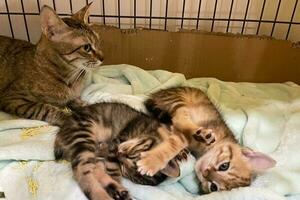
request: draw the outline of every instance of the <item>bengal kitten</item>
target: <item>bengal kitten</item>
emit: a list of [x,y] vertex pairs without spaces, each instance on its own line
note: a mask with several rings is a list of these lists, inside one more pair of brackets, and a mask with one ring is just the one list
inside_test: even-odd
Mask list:
[[165,140],[155,148],[141,154],[141,159],[137,164],[141,173],[151,176],[161,169],[165,167],[166,163],[184,148],[188,147],[198,159],[195,166],[195,170],[200,181],[203,192],[207,193],[216,191],[229,190],[233,188],[250,185],[252,176],[258,171],[269,168],[274,166],[276,162],[267,155],[244,148],[238,144],[232,132],[228,127],[217,109],[205,94],[199,89],[188,87],[178,87],[159,91],[151,95],[149,99],[145,102],[147,109],[157,118],[162,122],[169,124],[173,127],[172,131],[166,134]]
[[99,66],[103,60],[103,55],[101,49],[101,42],[98,34],[92,30],[87,21],[89,14],[88,15],[89,4],[76,13],[70,18],[66,18],[60,19],[53,9],[47,6],[43,7],[40,13],[42,34],[39,42],[35,45],[25,41],[0,36],[0,110],[25,118],[43,120],[55,125],[60,125],[67,112],[64,112],[66,106],[75,107],[84,104],[79,98],[83,85],[84,79],[88,71]]
[[159,172],[153,176],[141,175],[137,170],[136,162],[140,159],[140,154],[153,148],[159,144],[162,140],[161,134],[166,128],[161,126],[158,121],[121,103],[99,103],[76,109],[74,113],[66,119],[64,124],[61,128],[56,137],[55,144],[55,159],[65,159],[71,162],[72,167],[75,180],[78,182],[81,188],[89,198],[94,200],[101,199],[131,199],[126,189],[118,182],[121,175],[136,183],[151,185],[156,185],[163,181],[167,176],[172,177],[177,177],[180,173],[177,161],[182,159],[187,158],[185,150],[181,152],[178,157],[172,160]]

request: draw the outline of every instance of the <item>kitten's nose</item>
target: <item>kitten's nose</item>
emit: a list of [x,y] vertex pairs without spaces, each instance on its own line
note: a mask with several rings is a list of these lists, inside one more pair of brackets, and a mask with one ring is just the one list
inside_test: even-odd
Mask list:
[[209,169],[205,169],[202,175],[204,178],[208,178],[209,174]]
[[117,155],[118,157],[122,157],[126,154],[124,152],[119,150],[118,152],[117,150]]

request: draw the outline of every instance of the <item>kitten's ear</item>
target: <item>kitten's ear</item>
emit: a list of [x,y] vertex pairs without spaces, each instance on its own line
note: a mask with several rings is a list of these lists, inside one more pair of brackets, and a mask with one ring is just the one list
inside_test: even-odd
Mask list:
[[74,14],[72,16],[73,19],[80,21],[86,24],[88,24],[89,11],[90,5],[91,7],[92,2],[90,3],[84,7]]
[[260,152],[257,152],[247,148],[243,148],[242,151],[243,156],[246,158],[251,167],[254,171],[259,171],[268,169],[273,167],[276,165],[276,161],[274,159],[267,155]]
[[174,160],[169,161],[169,162],[165,168],[161,170],[161,173],[165,174],[166,176],[174,178],[180,176],[180,168],[178,163],[173,159]]
[[57,42],[61,41],[64,36],[68,33],[70,32],[70,30],[68,26],[63,22],[52,8],[48,6],[43,6],[43,7],[40,14],[41,22],[41,28],[43,33],[48,39],[52,41]]

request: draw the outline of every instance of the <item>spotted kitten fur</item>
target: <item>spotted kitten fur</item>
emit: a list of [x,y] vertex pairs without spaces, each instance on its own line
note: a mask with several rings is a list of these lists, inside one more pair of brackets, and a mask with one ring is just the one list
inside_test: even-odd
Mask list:
[[138,172],[136,163],[140,160],[141,153],[149,151],[160,143],[163,139],[161,134],[166,128],[161,126],[158,121],[121,103],[98,103],[88,106],[77,108],[75,112],[65,120],[65,123],[57,134],[55,142],[55,155],[56,159],[65,159],[71,162],[74,177],[83,191],[89,199],[95,200],[106,199],[127,200],[131,198],[127,190],[120,184],[120,177],[123,176],[136,183],[147,185],[157,185],[168,177],[176,177],[180,175],[178,160],[188,159],[184,149],[162,169],[152,176],[143,175]]
[[148,109],[156,118],[172,127],[171,131],[165,133],[165,139],[158,145],[154,148],[141,154],[141,160],[138,161],[139,170],[142,174],[146,174],[151,176],[166,165],[176,154],[184,148],[189,148],[198,159],[195,166],[196,173],[200,181],[203,192],[207,193],[216,191],[229,190],[233,188],[250,185],[253,177],[257,171],[264,170],[273,167],[276,162],[271,158],[265,154],[248,149],[239,145],[232,132],[228,127],[217,109],[207,96],[199,89],[188,87],[177,87],[159,91],[150,95],[150,97],[145,103]]

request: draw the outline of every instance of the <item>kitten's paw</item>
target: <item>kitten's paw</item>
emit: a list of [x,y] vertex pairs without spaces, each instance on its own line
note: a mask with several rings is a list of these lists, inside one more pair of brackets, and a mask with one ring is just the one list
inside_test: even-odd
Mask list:
[[86,199],[93,200],[114,200],[100,185],[95,185],[95,187],[91,188],[88,189],[83,191],[85,195],[88,198]]
[[179,161],[187,161],[189,152],[187,149],[183,149],[175,158],[176,159]]
[[203,142],[207,144],[208,145],[209,145],[215,142],[215,135],[212,129],[200,128],[199,128],[193,136],[196,141]]
[[115,200],[132,200],[132,198],[131,198],[129,193],[123,186],[116,184],[111,183],[111,184],[108,185],[105,189],[110,196]]
[[165,167],[167,163],[163,162],[164,161],[160,159],[155,155],[154,155],[149,152],[145,152],[141,153],[141,158],[137,163],[138,170],[142,176],[143,175],[154,176],[157,172],[161,170]]

